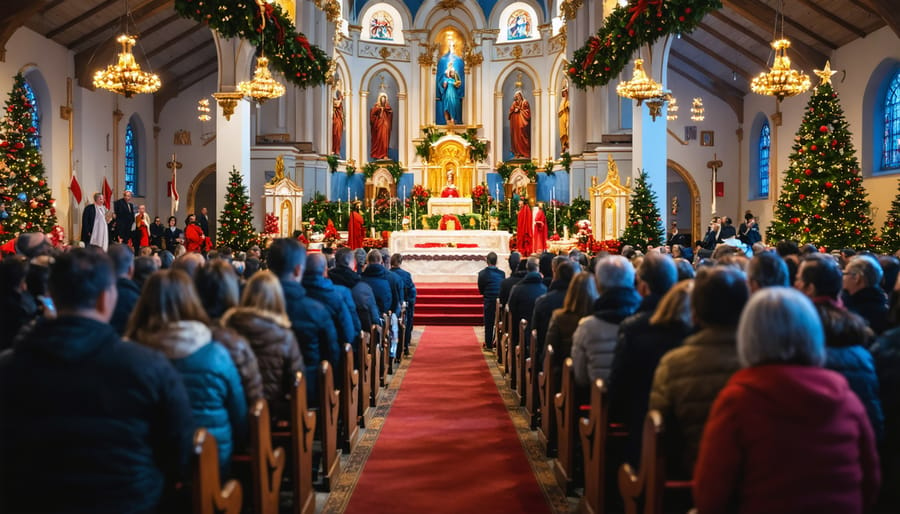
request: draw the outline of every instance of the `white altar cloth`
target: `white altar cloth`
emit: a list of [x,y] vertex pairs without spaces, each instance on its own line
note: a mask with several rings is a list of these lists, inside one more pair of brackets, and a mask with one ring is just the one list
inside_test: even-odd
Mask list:
[[472,198],[468,197],[449,197],[445,198],[439,197],[433,197],[428,200],[428,215],[463,214],[471,213],[473,206]]
[[[389,249],[392,254],[399,252],[404,256],[402,267],[411,273],[416,282],[426,283],[442,282],[473,283],[477,282],[477,273],[486,266],[485,256],[492,251],[498,254],[498,267],[509,273],[507,262],[509,254],[509,246],[510,234],[505,231],[467,230],[413,230],[392,232],[389,242]],[[449,244],[475,244],[479,246],[463,248],[446,246],[425,248],[414,246],[418,244]]]

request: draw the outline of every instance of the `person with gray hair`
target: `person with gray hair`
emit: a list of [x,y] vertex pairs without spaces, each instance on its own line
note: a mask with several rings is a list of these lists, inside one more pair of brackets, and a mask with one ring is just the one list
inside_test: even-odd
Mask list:
[[635,288],[635,270],[631,263],[619,254],[601,258],[596,264],[595,273],[597,280],[599,296],[595,303],[593,314],[581,320],[573,336],[572,354],[576,383],[582,388],[586,388],[598,378],[608,380],[617,342],[619,327],[622,321],[636,312],[641,304],[641,297]]
[[883,272],[877,259],[868,254],[858,254],[850,259],[844,270],[843,281],[844,292],[842,298],[843,302],[847,309],[858,314],[864,318],[875,333],[880,334],[889,327],[888,318],[889,307],[886,294],[881,288],[881,283]]
[[861,513],[872,507],[876,501],[880,480],[879,460],[874,435],[863,406],[841,375],[821,367],[825,359],[824,332],[813,304],[799,292],[784,287],[770,287],[755,293],[742,314],[737,332],[738,355],[742,369],[730,378],[713,405],[705,428],[693,477],[693,495],[697,511],[707,513],[738,511],[748,513],[791,512],[826,512]]

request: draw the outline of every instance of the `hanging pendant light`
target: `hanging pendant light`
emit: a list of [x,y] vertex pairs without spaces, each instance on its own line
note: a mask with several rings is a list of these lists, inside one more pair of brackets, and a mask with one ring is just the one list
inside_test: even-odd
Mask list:
[[143,71],[133,55],[132,50],[136,44],[137,36],[128,34],[128,25],[127,20],[130,14],[125,0],[125,14],[123,18],[123,33],[115,40],[122,46],[115,63],[110,65],[104,70],[96,71],[93,78],[94,87],[108,90],[129,98],[136,94],[153,94],[161,88],[161,80],[157,75],[149,72]]
[[634,60],[633,75],[631,80],[619,83],[616,89],[617,94],[622,97],[636,100],[639,107],[643,101],[659,97],[663,94],[662,86],[647,75],[643,68],[644,60],[639,58]]
[[751,90],[755,93],[770,96],[774,96],[780,101],[787,97],[798,95],[808,90],[811,84],[809,77],[801,71],[792,69],[790,60],[786,52],[792,43],[783,36],[784,17],[782,0],[779,5],[779,9],[776,13],[776,28],[773,32],[773,38],[777,36],[777,31],[779,16],[781,17],[781,37],[773,41],[771,45],[775,52],[773,64],[769,71],[761,73],[751,81]]
[[238,86],[239,91],[245,96],[258,103],[261,104],[270,99],[281,97],[285,92],[285,87],[280,83],[274,80],[268,67],[268,58],[261,54],[257,59],[256,68],[254,72],[254,77],[252,81],[243,81]]
[[691,120],[699,122],[704,121],[705,119],[704,109],[703,105],[702,98],[698,97],[693,99],[691,111]]

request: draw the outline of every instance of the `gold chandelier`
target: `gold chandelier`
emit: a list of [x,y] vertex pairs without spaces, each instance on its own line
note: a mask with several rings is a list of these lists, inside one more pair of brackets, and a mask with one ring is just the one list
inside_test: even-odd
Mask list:
[[639,107],[643,101],[659,97],[663,94],[662,86],[647,75],[643,68],[643,59],[635,59],[633,70],[633,75],[631,80],[619,83],[616,89],[617,94],[622,97],[636,100]]
[[679,107],[677,103],[677,99],[670,93],[667,94],[668,103],[667,112],[667,121],[673,121],[677,120],[678,116],[677,112],[678,112]]
[[107,66],[106,70],[99,70],[94,74],[93,83],[94,87],[105,89],[129,98],[135,94],[155,93],[161,86],[160,78],[155,74],[143,71],[133,56],[132,50],[136,42],[136,36],[125,34],[119,36],[116,41],[122,46],[122,50],[118,55],[117,63]]
[[206,122],[211,120],[210,112],[211,112],[209,100],[205,98],[198,100],[197,112],[198,110],[198,119],[202,122]]
[[261,54],[257,59],[257,62],[253,80],[248,82],[246,81],[241,82],[238,86],[239,91],[245,96],[261,104],[270,99],[277,98],[285,94],[285,87],[280,83],[273,79],[268,67],[268,58]]
[[811,85],[810,79],[805,73],[791,68],[791,62],[785,51],[791,44],[789,40],[782,38],[772,42],[771,46],[776,51],[773,65],[769,72],[763,72],[751,81],[751,90],[758,94],[774,96],[780,101],[785,97],[798,95],[808,90]]
[[692,103],[691,112],[691,120],[695,121],[700,122],[705,120],[704,108],[703,105],[702,98],[698,97],[693,99]]

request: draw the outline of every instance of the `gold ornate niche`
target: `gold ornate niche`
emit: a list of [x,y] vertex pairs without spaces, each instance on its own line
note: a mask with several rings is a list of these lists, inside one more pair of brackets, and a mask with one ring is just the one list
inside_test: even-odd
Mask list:
[[609,153],[607,175],[605,180],[599,184],[596,176],[592,177],[592,185],[589,190],[591,207],[590,214],[590,219],[593,229],[594,237],[599,240],[613,239],[620,237],[625,228],[627,221],[627,215],[630,202],[631,189],[621,184],[617,164]]
[[471,195],[475,174],[475,164],[469,159],[468,144],[465,140],[455,134],[449,134],[438,140],[431,148],[431,156],[425,166],[426,186],[434,196],[439,196],[446,185],[446,178],[449,171],[453,171],[455,175],[455,184],[461,197],[467,197]]
[[276,159],[275,168],[275,175],[271,181],[264,185],[264,203],[266,212],[278,216],[279,237],[292,237],[294,230],[301,230],[302,216],[302,200],[304,192],[303,188],[299,187],[295,182],[285,175],[285,168],[283,156],[279,155]]

